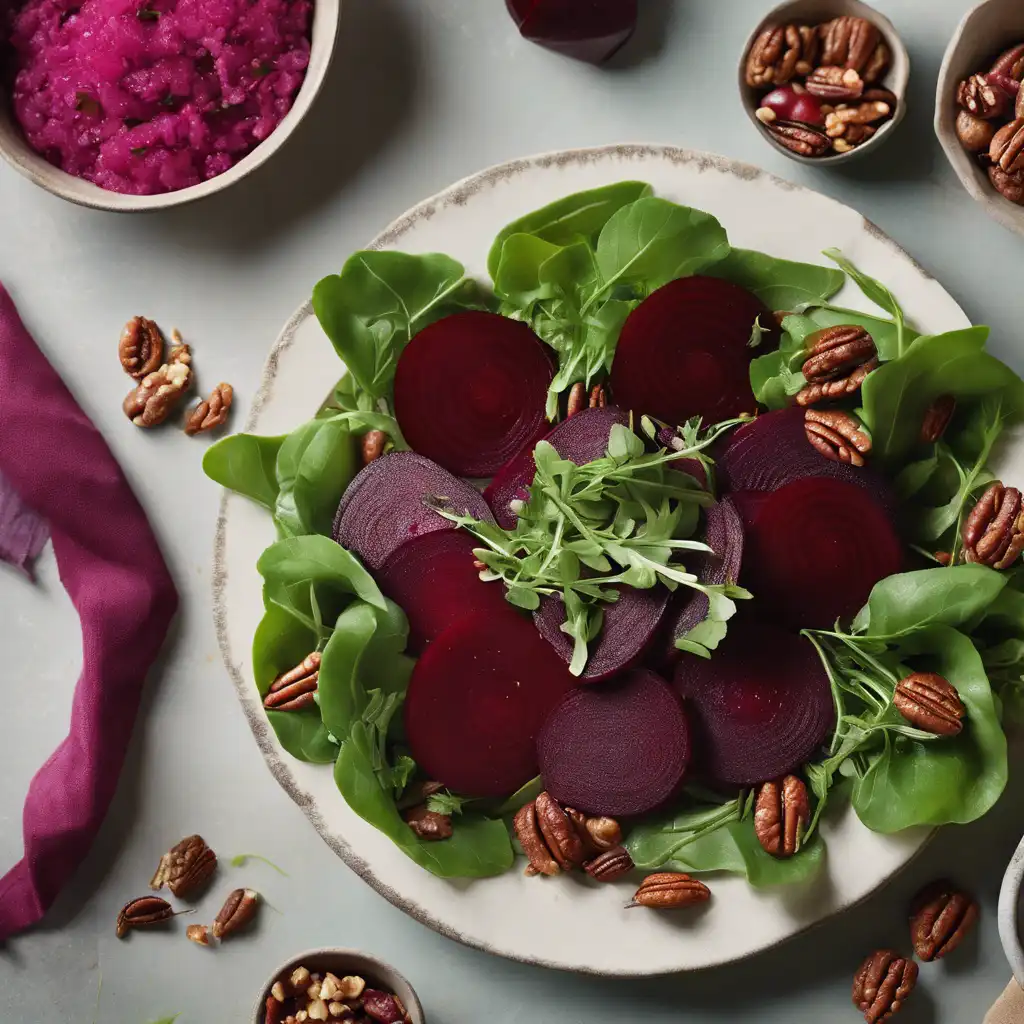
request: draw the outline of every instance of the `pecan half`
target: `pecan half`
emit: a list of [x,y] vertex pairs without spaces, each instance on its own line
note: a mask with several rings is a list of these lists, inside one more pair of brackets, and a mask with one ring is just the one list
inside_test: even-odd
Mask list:
[[587,407],[587,394],[585,384],[581,381],[574,384],[570,390],[567,401],[566,418],[570,418]]
[[1019,44],[1004,51],[993,64],[991,69],[991,73],[1003,74],[1019,82],[1024,78],[1024,44]]
[[811,94],[832,103],[852,101],[861,98],[864,91],[864,81],[855,69],[827,65],[815,69],[806,81],[806,89]]
[[608,397],[606,388],[602,385],[594,385],[591,389],[589,396],[589,408],[605,408],[608,404]]
[[300,710],[315,705],[319,674],[322,657],[320,652],[314,651],[295,667],[279,675],[274,681],[264,699],[264,707],[270,710],[281,711],[293,711]]
[[640,906],[658,909],[669,909],[692,905],[710,900],[710,889],[700,881],[682,873],[667,872],[649,875],[644,879],[627,908]]
[[582,864],[586,856],[584,843],[575,825],[557,801],[546,792],[542,792],[535,800],[536,820],[542,836],[551,854],[562,870],[569,871]]
[[1007,200],[1018,205],[1024,205],[1024,172],[1007,173],[997,166],[991,166],[986,169],[990,180],[995,189]]
[[820,157],[831,150],[831,142],[827,135],[813,127],[795,122],[783,121],[776,121],[764,125],[767,131],[777,143],[797,155],[808,158]]
[[284,1007],[282,1002],[278,1000],[272,995],[267,997],[265,1004],[265,1015],[263,1024],[283,1024],[284,1019]]
[[818,44],[818,31],[813,27],[788,24],[784,26],[772,25],[766,27],[753,43],[748,54],[745,75],[746,84],[753,88],[763,88],[785,84],[797,74],[805,75],[812,69],[817,58]]
[[879,41],[864,67],[862,74],[866,83],[875,83],[880,81],[888,70],[891,63],[892,54],[890,49],[884,41]]
[[1024,171],[1024,118],[1017,118],[1000,128],[994,135],[989,150],[989,156],[993,164],[997,165],[1004,171],[1008,173]]
[[961,732],[966,709],[957,692],[950,682],[940,675],[930,672],[915,672],[901,680],[896,686],[893,701],[894,707],[906,720],[918,729],[940,736],[953,736]]
[[126,396],[122,409],[137,427],[150,428],[163,423],[181,400],[190,383],[191,369],[188,359],[178,358],[163,365],[157,370],[146,375],[135,389]]
[[223,424],[227,419],[233,400],[233,387],[229,384],[221,382],[214,389],[208,398],[203,400],[192,410],[187,419],[184,429],[187,435],[192,436],[215,429]]
[[199,924],[189,925],[186,929],[186,938],[190,941],[196,944],[207,947],[211,946],[211,940],[210,929],[205,925]]
[[630,854],[625,848],[619,846],[605,851],[585,863],[584,869],[587,874],[596,881],[604,883],[610,883],[626,875],[634,869],[634,863]]
[[956,400],[953,395],[945,394],[935,399],[926,411],[922,421],[920,433],[920,439],[922,443],[929,444],[935,443],[943,436],[956,409]]
[[259,903],[259,895],[255,890],[239,888],[233,891],[227,898],[216,918],[212,929],[214,937],[218,939],[224,939],[235,933],[250,923],[255,916]]
[[799,851],[810,819],[810,804],[806,784],[796,775],[787,775],[782,779],[763,784],[756,799],[754,818],[754,831],[761,845],[769,854],[778,858],[790,857]]
[[1009,568],[1018,558],[1024,548],[1024,518],[1021,492],[1015,488],[1003,486],[1001,482],[995,482],[985,491],[965,521],[962,531],[965,561],[984,564],[999,569]]
[[834,461],[846,463],[861,468],[865,463],[863,455],[871,450],[871,438],[860,429],[859,423],[851,414],[838,410],[819,410],[808,407],[805,412],[805,429],[808,440],[819,453]]
[[915,952],[919,959],[925,962],[940,959],[956,948],[976,924],[979,914],[979,905],[973,897],[946,880],[939,880],[922,889],[914,899],[911,906],[910,926]]
[[176,916],[172,906],[166,901],[158,897],[146,896],[131,901],[120,911],[116,923],[116,934],[118,938],[123,938],[131,929],[162,924]]
[[402,816],[406,823],[418,837],[426,841],[440,841],[448,839],[452,836],[453,832],[452,820],[450,815],[429,810],[426,803],[405,811]]
[[217,862],[216,856],[200,835],[193,835],[182,840],[162,857],[156,873],[150,883],[152,889],[159,890],[166,884],[177,898],[200,888],[213,875]]
[[519,810],[513,820],[513,826],[518,840],[529,861],[525,874],[532,875],[541,874],[547,876],[559,875],[561,869],[553,857],[545,842],[537,822],[536,806],[532,801]]
[[955,123],[957,136],[962,146],[969,152],[977,154],[988,151],[995,133],[995,127],[991,122],[978,117],[965,110],[960,110]]
[[809,384],[795,397],[799,405],[812,405],[824,399],[835,398],[854,393],[868,374],[877,367],[877,350],[872,336],[864,328],[854,325],[838,325],[813,332],[805,341],[808,354],[802,366],[802,373]]
[[380,430],[370,430],[362,437],[361,448],[362,465],[366,466],[380,457],[385,453],[389,438],[385,432]]
[[855,977],[852,994],[853,1002],[863,1013],[868,1024],[876,1024],[898,1012],[914,987],[918,973],[917,965],[891,950],[881,950],[873,953],[865,959]]
[[882,40],[880,30],[867,19],[853,16],[843,16],[835,19],[820,28],[823,42],[822,57],[823,64],[842,67],[859,71],[864,70],[876,55],[877,49]]
[[982,119],[997,119],[1005,115],[1010,110],[1011,98],[1005,91],[983,74],[974,74],[959,83],[956,97],[959,105],[973,115]]
[[135,316],[126,323],[121,334],[119,344],[119,356],[122,367],[134,379],[139,380],[158,369],[163,364],[164,340],[158,326],[154,321],[141,316]]

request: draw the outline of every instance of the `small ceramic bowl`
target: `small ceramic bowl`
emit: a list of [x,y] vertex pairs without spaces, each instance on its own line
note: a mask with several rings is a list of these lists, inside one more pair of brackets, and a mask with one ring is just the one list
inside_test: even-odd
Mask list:
[[152,211],[187,204],[220,191],[245,177],[276,153],[309,111],[322,86],[334,53],[339,24],[341,0],[314,0],[314,14],[311,35],[310,59],[306,74],[292,107],[271,135],[226,172],[196,185],[172,192],[155,195],[130,195],[110,191],[58,169],[28,146],[14,117],[8,95],[0,82],[0,155],[20,173],[55,195],[80,205],[97,209],[124,212]]
[[368,987],[375,988],[397,995],[405,1007],[413,1024],[425,1024],[426,1020],[420,1001],[410,983],[392,966],[374,957],[356,950],[341,948],[320,948],[299,954],[282,964],[274,971],[261,990],[254,1006],[252,1018],[253,1024],[266,1024],[266,1002],[273,984],[285,976],[289,976],[298,967],[305,967],[313,973],[331,972],[340,978],[353,975],[365,978]]
[[[744,109],[761,137],[787,157],[801,163],[817,167],[831,166],[863,157],[874,151],[888,139],[906,113],[906,93],[910,70],[909,54],[892,24],[885,16],[859,0],[789,0],[770,11],[755,28],[744,47],[739,67],[739,90]],[[764,127],[755,114],[765,90],[753,89],[746,84],[745,75],[747,56],[754,42],[766,27],[772,24],[818,25],[844,15],[865,18],[877,26],[892,54],[890,66],[880,85],[894,94],[899,102],[892,117],[868,140],[847,152],[818,157],[805,157],[795,153],[778,143]]]
[[966,14],[953,35],[942,62],[937,85],[934,122],[935,130],[946,156],[967,192],[984,207],[987,213],[1003,225],[1024,235],[1024,207],[1013,204],[996,191],[975,158],[963,149],[956,135],[955,124],[959,108],[956,101],[956,93],[959,82],[974,73],[987,70],[995,58],[1004,50],[1024,40],[1024,5],[1018,0],[987,0]]
[[999,934],[1004,951],[1018,983],[1024,988],[1024,939],[1021,928],[1022,918],[1022,885],[1024,885],[1024,839],[1022,839],[1004,875],[999,897],[997,914]]

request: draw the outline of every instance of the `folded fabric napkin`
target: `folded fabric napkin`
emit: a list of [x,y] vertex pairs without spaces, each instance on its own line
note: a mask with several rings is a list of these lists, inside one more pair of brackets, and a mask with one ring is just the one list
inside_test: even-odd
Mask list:
[[[0,882],[0,941],[38,922],[89,850],[114,795],[140,702],[145,676],[157,655],[177,606],[176,590],[147,519],[107,445],[28,334],[7,292],[0,284],[0,473],[20,500],[21,516],[39,515],[48,525],[61,580],[81,619],[83,665],[73,698],[69,733],[32,780],[23,810],[24,858]],[[40,542],[36,524],[29,547]]]
[[985,1016],[983,1024],[1022,1024],[1024,1020],[1024,989],[1012,978],[1007,987]]

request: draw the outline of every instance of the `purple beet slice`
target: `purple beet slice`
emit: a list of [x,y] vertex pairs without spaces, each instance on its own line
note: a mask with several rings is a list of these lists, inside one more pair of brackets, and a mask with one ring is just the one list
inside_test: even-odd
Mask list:
[[673,281],[652,293],[628,317],[621,332],[611,372],[611,385],[617,403],[639,415],[645,413],[671,424],[679,424],[696,415],[709,425],[756,409],[756,403],[749,383],[749,363],[753,356],[769,349],[775,342],[770,332],[756,351],[748,345],[755,322],[771,323],[769,310],[753,293],[728,281],[699,275]]
[[506,605],[504,584],[499,581],[484,582],[480,578],[473,551],[480,544],[473,536],[461,530],[445,530],[426,534],[408,541],[395,550],[377,571],[375,577],[383,593],[403,609],[409,621],[408,653],[417,655],[454,623],[469,615],[486,612],[501,613]]
[[401,429],[411,448],[461,477],[490,477],[544,430],[546,395],[553,376],[553,365],[547,348],[527,325],[490,312],[470,311],[442,318],[416,334],[399,357],[394,384],[395,413]]
[[[549,432],[544,439],[551,443],[561,457],[582,465],[603,457],[606,453],[612,427],[616,424],[629,425],[629,415],[615,405],[581,411],[565,420]],[[517,518],[511,507],[512,500],[525,500],[529,498],[528,490],[536,471],[532,442],[499,470],[484,493],[498,523],[505,529],[514,529]]]
[[544,788],[561,803],[592,815],[634,817],[658,808],[678,792],[690,761],[690,733],[685,709],[672,687],[656,674],[646,670],[636,670],[616,680],[572,691],[547,718],[537,744]]
[[[588,658],[584,671],[578,678],[582,682],[592,683],[607,679],[637,662],[657,632],[671,593],[661,585],[643,590],[630,587],[617,587],[620,595],[617,601],[603,604],[604,617],[601,632],[589,645]],[[540,633],[567,665],[571,662],[574,645],[572,638],[560,628],[567,619],[561,597],[553,595],[544,599],[539,610],[534,615],[534,621]]]
[[334,523],[333,536],[338,543],[357,555],[372,570],[379,569],[393,552],[407,541],[431,532],[455,529],[455,524],[427,506],[428,499],[445,497],[454,511],[488,522],[493,521],[490,510],[481,494],[430,460],[414,452],[402,451],[388,454],[372,462],[355,477],[343,495]]
[[564,664],[535,630],[531,621],[506,603],[500,613],[490,612],[462,618],[428,646],[413,671],[404,705],[404,723],[412,756],[426,775],[462,795],[484,797],[508,796],[538,774],[536,738],[548,714],[575,683]]
[[710,660],[691,656],[681,658],[673,680],[690,713],[698,755],[696,767],[712,784],[751,786],[786,774],[810,759],[832,733],[836,716],[829,681],[812,643],[796,633],[757,619],[746,609],[730,622],[729,633]]
[[632,35],[637,21],[638,0],[548,0],[506,0],[508,9],[525,38],[567,56],[597,64],[611,57]]
[[865,488],[831,478],[805,478],[770,492],[736,492],[732,496],[746,529],[741,583],[753,592],[757,607],[772,617],[798,628],[831,628],[836,619],[849,620],[866,601],[875,583],[904,569],[904,549],[886,509]]

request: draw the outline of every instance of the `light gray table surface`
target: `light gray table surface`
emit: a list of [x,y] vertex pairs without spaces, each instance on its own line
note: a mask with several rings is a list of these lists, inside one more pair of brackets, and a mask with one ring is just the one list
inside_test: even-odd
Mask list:
[[[906,874],[858,908],[787,945],[738,965],[689,976],[626,982],[576,977],[510,963],[461,947],[402,915],[339,862],[266,770],[220,662],[211,619],[210,562],[218,492],[200,473],[203,440],[135,430],[119,411],[126,386],[114,353],[120,326],[140,312],[184,331],[205,382],[233,382],[241,423],[270,343],[315,282],[405,209],[462,176],[504,159],[566,147],[629,141],[667,142],[748,160],[844,201],[878,223],[940,279],[975,321],[992,324],[994,352],[1024,371],[1020,323],[1023,241],[990,221],[961,189],[932,135],[933,88],[941,55],[967,0],[877,0],[903,34],[913,59],[909,115],[891,142],[867,163],[823,173],[791,164],[761,140],[740,109],[734,80],[738,53],[766,0],[640,0],[643,25],[630,47],[603,71],[575,63],[520,41],[500,0],[345,0],[338,54],[323,96],[292,142],[259,173],[209,202],[156,215],[120,216],[77,209],[0,166],[0,274],[43,348],[107,437],[153,519],[182,593],[183,606],[162,666],[151,680],[120,790],[95,850],[44,926],[0,948],[0,1022],[11,1024],[62,1021],[138,1024],[181,1011],[181,1024],[243,1024],[262,980],[287,955],[318,944],[353,945],[390,959],[417,985],[432,1024],[858,1020],[849,998],[851,975],[865,952],[879,945],[906,945],[905,902],[918,884],[947,872],[976,888],[984,906],[979,935],[945,964],[927,966],[902,1021],[973,1024],[1010,977],[997,940],[993,911],[1000,875],[1023,826],[1020,787],[980,824],[944,830]],[[20,811],[29,779],[64,734],[80,658],[78,626],[47,550],[38,587],[0,570],[0,869],[21,856]],[[113,918],[128,898],[142,894],[161,851],[193,830],[202,832],[222,856],[255,851],[287,869],[288,879],[261,865],[225,870],[196,919],[212,918],[227,887],[259,888],[270,902],[255,933],[212,953],[176,934],[114,939]]]

